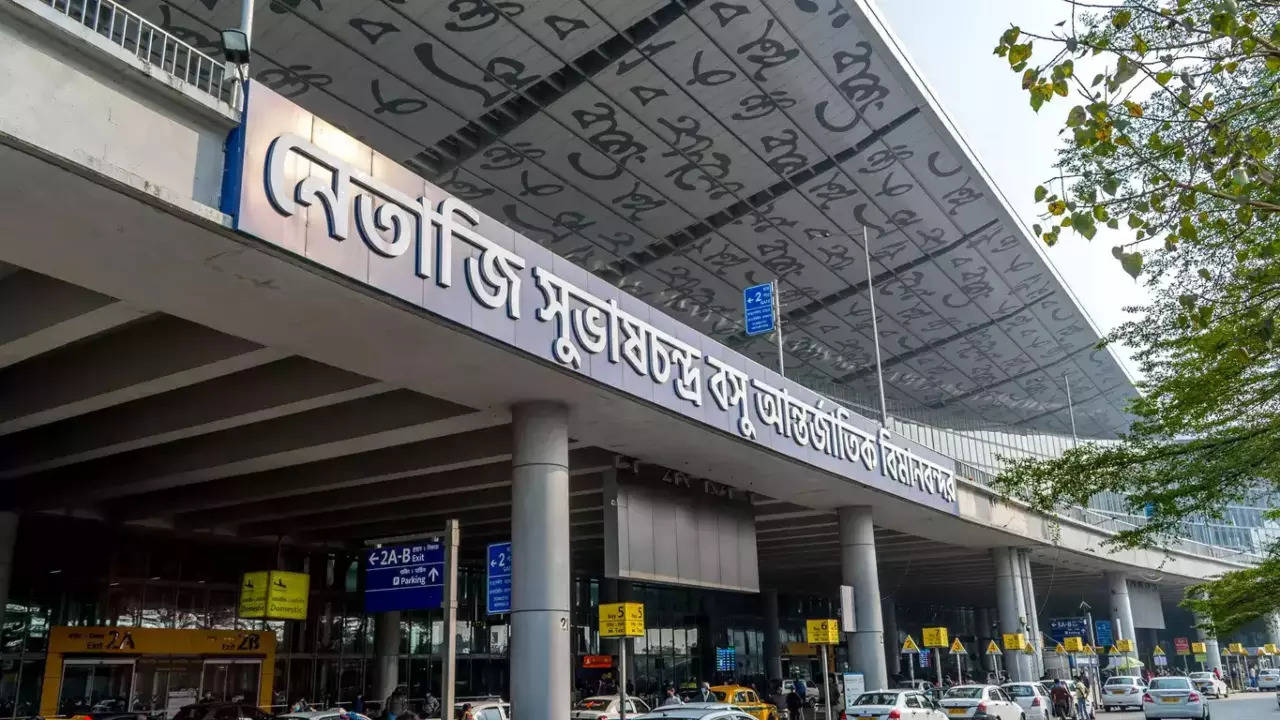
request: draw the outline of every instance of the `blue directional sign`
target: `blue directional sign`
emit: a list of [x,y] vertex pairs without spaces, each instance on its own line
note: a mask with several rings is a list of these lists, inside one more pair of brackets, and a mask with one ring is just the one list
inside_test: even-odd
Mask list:
[[1097,645],[1105,648],[1111,646],[1114,640],[1111,621],[1104,620],[1095,621]]
[[1060,643],[1067,637],[1080,637],[1085,643],[1089,642],[1088,623],[1087,619],[1083,617],[1068,617],[1066,618],[1058,618],[1050,620],[1050,634],[1054,641]]
[[487,563],[487,601],[486,605],[488,614],[510,613],[511,607],[511,593],[512,571],[511,542],[488,544]]
[[748,287],[743,290],[744,322],[746,334],[750,336],[772,332],[775,327],[773,292],[773,285],[768,283]]
[[444,547],[440,541],[426,541],[410,545],[383,547],[369,550],[366,556],[365,585],[365,610],[369,612],[441,608],[443,603],[444,565]]

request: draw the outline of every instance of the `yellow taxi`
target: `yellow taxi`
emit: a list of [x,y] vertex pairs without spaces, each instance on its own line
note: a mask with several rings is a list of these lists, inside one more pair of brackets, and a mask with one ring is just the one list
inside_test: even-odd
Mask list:
[[713,686],[711,689],[718,701],[732,704],[740,708],[758,720],[779,720],[780,717],[776,706],[761,700],[754,689],[746,687],[734,685]]

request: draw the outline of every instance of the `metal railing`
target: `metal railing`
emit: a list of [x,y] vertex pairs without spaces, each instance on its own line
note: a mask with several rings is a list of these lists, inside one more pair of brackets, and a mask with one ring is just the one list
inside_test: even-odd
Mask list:
[[[1242,550],[1204,543],[1186,537],[1180,537],[1167,543],[1164,548],[1210,558],[1254,564],[1261,562],[1264,558],[1257,554]],[[1060,508],[1056,513],[1061,517],[1084,523],[1111,532],[1117,532],[1140,527],[1140,523],[1127,521],[1114,515],[1077,505]],[[994,476],[990,473],[956,459],[955,467],[958,474],[984,487],[992,488]]]
[[98,34],[129,52],[144,62],[156,67],[220,101],[237,106],[240,84],[234,76],[228,78],[226,64],[176,37],[158,26],[111,0],[41,0],[50,8]]

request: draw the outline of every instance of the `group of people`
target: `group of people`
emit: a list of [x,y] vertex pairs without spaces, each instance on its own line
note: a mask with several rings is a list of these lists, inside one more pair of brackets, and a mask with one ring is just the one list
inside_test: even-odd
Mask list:
[[1092,720],[1093,716],[1091,697],[1091,685],[1087,676],[1083,673],[1077,677],[1071,678],[1069,682],[1058,678],[1052,685],[1049,692],[1055,718],[1068,719],[1072,717],[1073,703],[1075,717],[1079,720]]

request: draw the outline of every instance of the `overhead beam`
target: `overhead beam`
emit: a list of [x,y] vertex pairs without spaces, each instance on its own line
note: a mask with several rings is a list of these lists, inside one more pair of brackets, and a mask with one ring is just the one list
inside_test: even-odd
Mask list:
[[0,369],[109,330],[147,315],[146,311],[102,294],[35,272],[10,266],[7,272],[0,276],[0,306],[17,310],[0,314]]
[[392,389],[388,385],[300,357],[294,356],[161,394],[149,396],[75,418],[0,437],[0,478],[10,478],[282,417],[384,393]]
[[346,455],[492,425],[504,421],[503,415],[487,412],[471,412],[458,405],[405,390],[396,390],[367,398],[170,443],[166,445],[102,458],[21,478],[13,493],[16,506],[25,509],[65,506],[69,499],[79,505],[209,481],[223,477]]
[[0,435],[13,433],[219,377],[280,359],[284,353],[169,316],[152,316],[82,342],[41,355],[38,361],[23,362],[0,370]]

